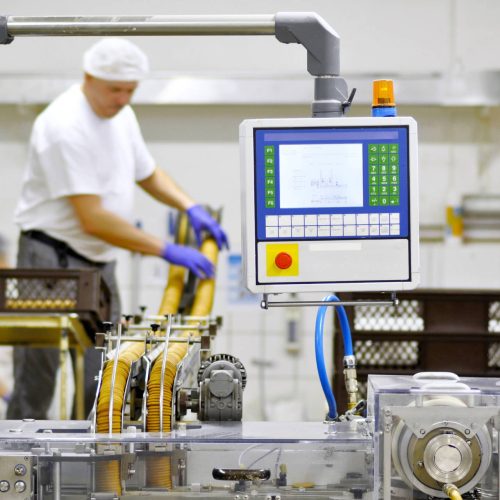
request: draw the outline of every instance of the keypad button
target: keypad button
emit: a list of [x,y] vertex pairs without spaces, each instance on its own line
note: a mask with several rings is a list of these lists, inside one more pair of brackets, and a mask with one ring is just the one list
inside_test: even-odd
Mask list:
[[297,238],[301,238],[305,236],[305,230],[304,226],[292,226],[292,237]]
[[330,215],[328,214],[322,214],[318,215],[318,225],[330,225]]
[[393,224],[399,224],[400,222],[400,214],[398,213],[391,213],[390,216],[390,223]]
[[355,214],[345,214],[344,217],[344,225],[356,224]]
[[278,236],[278,227],[266,227],[266,238],[277,238]]
[[400,233],[400,225],[398,224],[391,224],[390,227],[390,234],[393,235],[399,235]]
[[343,227],[341,226],[332,226],[331,229],[331,236],[334,237],[342,237],[343,235]]
[[380,235],[383,236],[388,236],[389,234],[389,225],[381,225],[380,228]]
[[357,228],[357,236],[368,236],[369,230],[369,226],[367,225],[358,225]]
[[343,225],[343,214],[332,214],[331,217],[330,224],[333,225]]
[[368,224],[368,214],[357,214],[356,217],[356,222],[358,225],[363,224]]
[[305,226],[305,237],[317,237],[317,226]]
[[265,217],[266,223],[266,227],[271,226],[277,226],[278,224],[278,216],[274,215],[268,215]]
[[281,215],[278,220],[280,228],[282,226],[291,226],[291,216],[289,215]]
[[317,223],[317,215],[308,214],[310,215],[305,215],[305,225],[316,225]]
[[381,213],[380,216],[380,224],[389,224],[389,213]]
[[266,208],[275,208],[276,205],[275,202],[274,198],[269,198],[268,200],[267,198],[265,204]]
[[348,225],[344,226],[344,236],[356,236],[356,226],[354,225]]
[[290,226],[286,226],[282,227],[280,225],[279,230],[279,237],[282,238],[290,238],[291,236],[291,228]]
[[303,226],[305,222],[304,219],[304,215],[293,215],[292,218],[292,225],[295,226]]
[[369,223],[372,224],[379,224],[379,214],[374,213],[369,215]]
[[370,196],[369,199],[369,205],[372,206],[379,206],[379,197],[377,196]]
[[330,237],[330,226],[318,226],[318,237]]
[[379,225],[370,225],[370,227],[369,232],[370,236],[379,236],[380,229]]

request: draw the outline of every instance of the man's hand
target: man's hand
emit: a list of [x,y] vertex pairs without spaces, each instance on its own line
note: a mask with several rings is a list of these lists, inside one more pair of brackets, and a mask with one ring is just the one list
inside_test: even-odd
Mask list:
[[214,265],[203,254],[196,250],[182,245],[172,244],[167,244],[162,251],[162,257],[170,263],[186,267],[194,273],[198,278],[203,279],[213,277],[214,273]]
[[209,214],[204,208],[199,205],[192,205],[187,211],[190,222],[194,230],[198,246],[201,246],[202,239],[201,238],[201,234],[202,230],[206,230],[211,233],[216,242],[220,251],[224,247],[229,248],[227,236],[220,226]]

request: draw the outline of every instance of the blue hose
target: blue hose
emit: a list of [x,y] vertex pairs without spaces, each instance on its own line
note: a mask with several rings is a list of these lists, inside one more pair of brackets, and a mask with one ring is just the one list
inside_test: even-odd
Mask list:
[[[323,348],[323,340],[324,320],[327,310],[327,305],[319,307],[316,319],[315,336],[315,349],[317,369],[323,391],[325,395],[329,408],[328,417],[334,420],[338,416],[335,398],[331,387],[329,381],[325,363]],[[343,337],[344,351],[344,356],[353,356],[353,350],[351,334],[347,315],[343,306],[336,307]],[[324,302],[328,302],[339,301],[338,297],[331,295],[323,299]]]

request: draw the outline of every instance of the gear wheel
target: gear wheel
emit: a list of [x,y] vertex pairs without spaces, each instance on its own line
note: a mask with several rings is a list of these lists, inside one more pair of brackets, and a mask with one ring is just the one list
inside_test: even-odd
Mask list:
[[246,385],[247,377],[246,369],[238,358],[229,354],[217,354],[212,356],[203,362],[202,362],[198,372],[198,383],[200,384],[202,380],[204,380],[206,371],[212,364],[216,363],[220,363],[220,367],[219,365],[218,368],[225,369],[225,363],[230,364],[238,369],[241,375],[242,383],[242,389],[244,389]]

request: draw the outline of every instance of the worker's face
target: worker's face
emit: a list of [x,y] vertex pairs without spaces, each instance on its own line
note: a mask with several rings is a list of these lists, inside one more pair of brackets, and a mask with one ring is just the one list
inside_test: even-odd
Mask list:
[[127,81],[113,81],[103,80],[86,74],[83,89],[86,96],[92,108],[97,115],[102,118],[113,118],[125,106],[129,103],[138,84],[137,82]]

